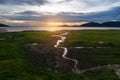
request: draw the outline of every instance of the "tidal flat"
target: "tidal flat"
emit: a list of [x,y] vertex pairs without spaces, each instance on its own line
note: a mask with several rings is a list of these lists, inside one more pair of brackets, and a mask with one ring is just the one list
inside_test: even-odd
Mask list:
[[[52,35],[57,35],[61,34],[65,32],[68,32],[68,35],[65,35],[66,39],[64,42],[59,45],[59,46],[66,47],[68,50],[67,57],[77,59],[78,63],[77,67],[81,70],[87,69],[98,66],[109,65],[120,64],[120,31],[118,30],[82,30],[84,31],[52,31],[54,32],[46,31],[39,31],[35,32],[35,31],[20,32],[4,33],[0,33],[0,79],[3,80],[119,80],[119,76],[116,74],[115,70],[120,68],[119,66],[103,67],[97,69],[84,72],[85,73],[77,74],[72,72],[72,68],[74,67],[74,62],[73,62],[62,57],[63,53],[63,49],[58,49],[53,46],[57,43],[55,42],[61,38],[57,37],[53,37]],[[82,48],[75,48],[77,47],[84,47]]]

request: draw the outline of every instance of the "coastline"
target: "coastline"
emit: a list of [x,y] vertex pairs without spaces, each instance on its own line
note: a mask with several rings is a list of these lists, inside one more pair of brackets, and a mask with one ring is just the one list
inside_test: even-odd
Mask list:
[[72,31],[83,30],[120,30],[120,27],[0,27],[0,33],[3,32],[18,32],[31,31],[71,31],[74,30]]

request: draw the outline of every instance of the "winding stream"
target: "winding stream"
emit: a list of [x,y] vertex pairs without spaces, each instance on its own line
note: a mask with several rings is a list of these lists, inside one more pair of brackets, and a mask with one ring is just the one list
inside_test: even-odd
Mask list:
[[[106,65],[99,66],[101,65],[87,69],[81,70],[79,70],[77,66],[78,64],[78,60],[71,58],[70,58],[66,56],[68,52],[68,48],[64,47],[60,47],[60,44],[64,42],[66,39],[65,35],[69,34],[67,33],[69,32],[65,32],[65,33],[57,35],[51,35],[54,37],[58,37],[62,39],[57,40],[56,44],[53,46],[56,48],[60,48],[64,50],[62,57],[65,59],[72,61],[75,63],[73,68],[72,71],[72,72],[80,74],[81,73],[83,73],[87,71],[91,71],[105,67],[120,67],[120,64],[111,64],[109,65],[110,64]],[[116,74],[119,78],[120,80],[120,69],[116,69],[115,72]],[[72,47],[70,48],[75,48],[79,49],[84,48],[95,48],[93,47]],[[98,48],[111,48],[109,47],[95,47]]]
[[52,35],[55,37],[60,37],[62,39],[58,40],[57,40],[56,44],[53,46],[56,48],[60,48],[64,50],[63,55],[62,55],[64,59],[66,59],[74,62],[75,64],[72,70],[73,72],[77,73],[81,73],[81,71],[77,68],[78,62],[78,60],[70,58],[66,56],[68,52],[68,49],[66,47],[62,47],[58,46],[61,45],[59,44],[65,41],[66,39],[65,35],[69,34],[67,33],[69,32],[65,32],[65,33],[57,35]]

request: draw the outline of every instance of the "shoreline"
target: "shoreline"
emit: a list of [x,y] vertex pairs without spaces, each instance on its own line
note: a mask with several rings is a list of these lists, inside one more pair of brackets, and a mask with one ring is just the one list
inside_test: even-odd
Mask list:
[[84,31],[91,30],[89,31],[96,30],[120,30],[120,27],[0,27],[0,33],[3,32],[1,33],[8,32],[22,32],[33,31],[37,32],[38,31],[52,31],[50,32],[59,31]]

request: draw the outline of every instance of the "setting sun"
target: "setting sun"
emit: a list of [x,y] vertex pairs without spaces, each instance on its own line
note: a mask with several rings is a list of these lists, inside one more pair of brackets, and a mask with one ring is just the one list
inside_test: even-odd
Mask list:
[[47,22],[47,27],[57,27],[65,25],[69,26],[80,25],[87,23],[85,22],[73,22],[75,23],[71,22]]
[[61,22],[49,22],[48,21],[47,26],[52,27],[57,27],[63,25],[63,23]]

